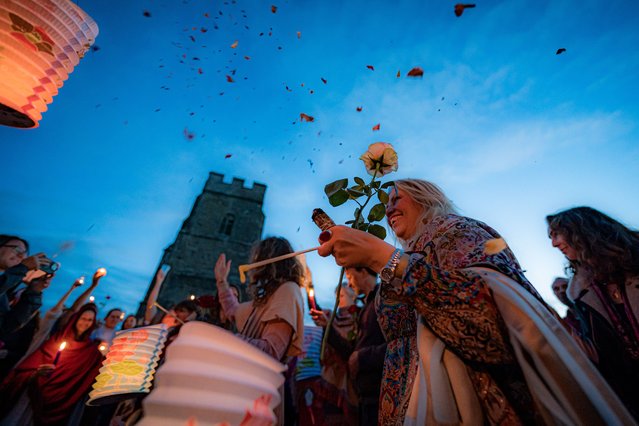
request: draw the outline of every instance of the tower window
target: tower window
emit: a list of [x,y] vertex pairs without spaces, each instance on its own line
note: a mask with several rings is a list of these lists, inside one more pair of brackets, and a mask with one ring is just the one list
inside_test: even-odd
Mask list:
[[224,234],[230,236],[232,231],[233,226],[235,221],[235,215],[229,213],[225,215],[220,226],[219,233]]

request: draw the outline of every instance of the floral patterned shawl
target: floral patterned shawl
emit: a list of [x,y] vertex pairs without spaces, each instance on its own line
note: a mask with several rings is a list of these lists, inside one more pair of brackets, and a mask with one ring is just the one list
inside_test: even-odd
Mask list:
[[482,266],[497,270],[517,282],[538,299],[542,299],[525,277],[514,255],[508,248],[494,255],[484,254],[485,241],[501,237],[495,230],[476,220],[455,215],[448,215],[435,218],[426,225],[422,233],[411,245],[412,252],[406,274],[398,292],[397,283],[383,284],[376,305],[380,324],[388,342],[380,402],[380,424],[403,424],[417,370],[418,358],[416,335],[418,314],[423,324],[445,343],[446,347],[463,361],[479,397],[486,420],[492,424],[515,424],[535,422],[537,417],[532,400],[509,343],[505,326],[488,288],[479,275],[459,270],[471,266]]

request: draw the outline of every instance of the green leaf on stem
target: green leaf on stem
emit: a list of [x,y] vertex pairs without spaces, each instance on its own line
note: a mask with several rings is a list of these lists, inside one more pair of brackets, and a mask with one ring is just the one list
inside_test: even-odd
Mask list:
[[375,181],[371,183],[371,187],[375,189],[378,189],[380,186],[381,182],[379,181]]
[[372,224],[368,227],[367,231],[371,234],[374,235],[383,240],[386,236],[386,229],[380,225]]
[[365,195],[364,192],[353,189],[357,187],[353,187],[351,188],[347,188],[346,190],[353,199],[356,199],[360,197]]
[[388,181],[381,185],[381,189],[385,189],[390,187],[393,186],[394,188],[395,184],[394,181]]
[[381,190],[377,192],[377,194],[379,201],[385,205],[387,205],[389,200],[389,198],[388,193],[382,190]]
[[337,180],[333,182],[326,185],[324,190],[326,194],[329,198],[340,190],[341,190],[347,187],[348,183],[348,179],[344,177],[344,179]]
[[369,226],[376,226],[368,224],[370,223],[364,222],[363,221],[361,222],[354,227],[362,231],[367,231],[369,228]]
[[379,203],[379,204],[374,205],[369,212],[368,217],[369,222],[379,221],[380,220],[384,218],[386,211],[385,205],[383,203]]
[[340,205],[345,203],[349,199],[349,195],[347,191],[343,189],[339,189],[338,191],[329,196],[329,203],[334,207],[336,207]]
[[354,180],[357,185],[361,188],[365,186],[366,185],[365,181],[362,178],[358,177],[354,177]]

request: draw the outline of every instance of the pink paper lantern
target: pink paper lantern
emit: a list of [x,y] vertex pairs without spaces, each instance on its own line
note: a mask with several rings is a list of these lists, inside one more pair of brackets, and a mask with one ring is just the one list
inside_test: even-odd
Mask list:
[[0,0],[0,124],[20,128],[33,128],[38,127],[42,114],[74,68],[94,42],[98,34],[97,24],[82,10],[69,0]]

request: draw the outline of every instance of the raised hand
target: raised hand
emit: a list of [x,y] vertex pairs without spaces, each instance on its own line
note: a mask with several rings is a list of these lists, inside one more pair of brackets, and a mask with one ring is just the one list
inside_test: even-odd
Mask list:
[[231,269],[231,260],[227,261],[224,252],[217,259],[214,271],[215,273],[216,281],[218,284],[223,283],[227,283],[228,276]]
[[101,268],[97,269],[93,276],[93,285],[97,285],[98,281],[103,277],[106,276],[107,272],[105,268]]

